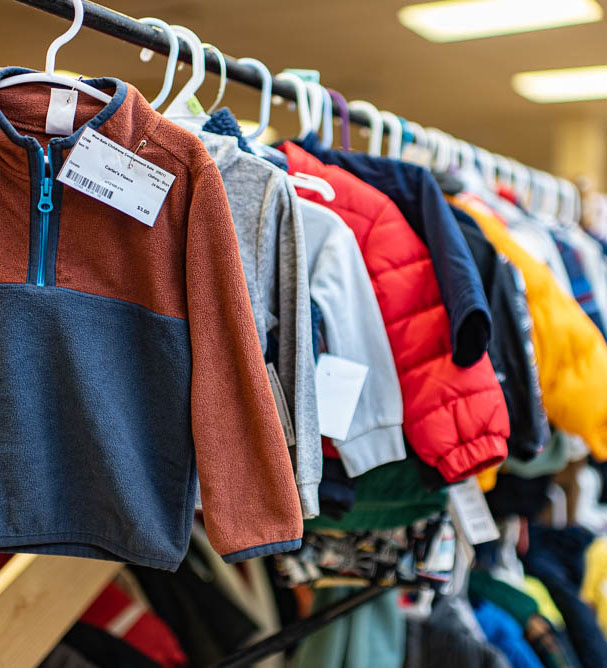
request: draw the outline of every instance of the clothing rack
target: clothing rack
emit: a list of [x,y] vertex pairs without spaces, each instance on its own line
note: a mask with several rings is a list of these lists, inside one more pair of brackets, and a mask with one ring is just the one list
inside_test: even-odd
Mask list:
[[[567,217],[577,221],[581,213],[581,201],[577,187],[565,179],[557,179],[546,172],[525,166],[511,159],[474,146],[433,128],[428,132],[416,123],[409,123],[417,142],[422,135],[429,148],[438,155],[453,150],[458,151],[462,160],[470,158],[480,166],[487,176],[505,167],[509,179],[521,180],[523,191],[518,193],[523,199],[531,191],[533,195],[532,201],[536,201],[539,192],[541,203],[546,196],[556,205],[555,214],[559,206],[559,200],[568,200]],[[88,0],[83,0],[84,10],[84,25],[95,30],[141,47],[166,55],[170,52],[169,41],[160,28],[143,24],[133,18]],[[263,88],[261,74],[252,66],[239,63],[236,59],[224,55],[228,79],[259,89]],[[70,20],[74,14],[72,0],[15,0],[21,3]],[[272,77],[272,93],[288,100],[297,101],[296,91],[292,83]],[[370,128],[372,124],[369,116],[358,109],[347,109],[351,123]],[[217,55],[209,49],[205,49],[206,70],[220,74],[220,64]],[[179,38],[179,60],[191,65],[192,59],[190,48],[186,42]],[[333,116],[341,116],[338,102],[333,98],[332,105]],[[386,121],[382,120],[384,128],[389,134],[391,127]]]
[[[289,625],[273,635],[237,652],[216,664],[214,668],[235,668],[247,666],[283,650],[291,645],[362,605],[375,599],[388,589],[373,585],[357,592],[348,598],[319,611],[308,618]],[[164,55],[170,54],[169,41],[159,28],[143,24],[133,18],[90,1],[84,0],[84,25],[94,30]],[[257,69],[240,63],[233,58],[225,56],[227,75],[229,79],[258,89],[262,89],[262,78]],[[74,13],[72,0],[15,0],[21,3],[69,20],[73,18]],[[272,93],[288,100],[297,101],[296,91],[292,83],[272,77]],[[370,128],[370,119],[366,114],[349,108],[348,113],[351,123]],[[209,50],[205,50],[206,70],[220,74],[220,63],[216,54]],[[192,54],[187,43],[179,39],[179,60],[188,64],[192,63]],[[333,116],[339,116],[341,109],[333,99]],[[471,151],[489,154],[481,149],[474,149],[468,145]],[[508,160],[498,155],[495,160]],[[541,174],[536,170],[528,170],[534,174]],[[384,125],[389,132],[390,128],[384,121]]]

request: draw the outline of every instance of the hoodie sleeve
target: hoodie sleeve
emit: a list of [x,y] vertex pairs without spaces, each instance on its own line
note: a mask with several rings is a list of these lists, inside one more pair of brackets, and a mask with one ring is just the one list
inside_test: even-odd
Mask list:
[[367,366],[369,369],[346,441],[334,441],[348,475],[354,477],[388,462],[404,459],[406,455],[402,428],[403,414],[401,391],[392,353],[379,307],[363,258],[353,233],[336,214],[326,213],[335,216],[331,231],[321,249],[310,276],[312,297],[322,312],[328,352]]
[[300,547],[303,528],[301,512],[290,460],[259,344],[239,253],[235,231],[222,181],[216,166],[208,163],[194,180],[187,234],[186,267],[187,298],[192,352],[191,407],[192,425],[206,529],[214,548],[228,563]]
[[263,206],[264,228],[262,245],[257,264],[261,291],[267,295],[274,293],[272,308],[278,320],[278,373],[290,413],[294,419],[296,480],[304,518],[314,518],[319,512],[318,488],[322,472],[322,454],[316,398],[315,371],[312,342],[312,323],[303,221],[295,192],[286,179],[285,173],[275,169],[275,174],[267,185]]

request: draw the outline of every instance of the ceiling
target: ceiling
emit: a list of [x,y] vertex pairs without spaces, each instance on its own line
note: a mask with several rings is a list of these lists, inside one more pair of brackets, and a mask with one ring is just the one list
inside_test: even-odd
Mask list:
[[[274,74],[286,67],[320,69],[323,83],[339,90],[349,99],[368,99],[381,109],[387,109],[428,126],[435,126],[494,151],[513,156],[531,165],[550,170],[554,150],[553,138],[559,122],[574,119],[607,120],[607,101],[540,105],[524,100],[512,91],[510,77],[520,71],[607,63],[607,20],[593,24],[456,43],[434,44],[401,27],[395,16],[398,9],[417,0],[255,0],[105,0],[112,8],[135,17],[157,16],[170,23],[187,25],[205,41],[209,41],[234,57],[250,56],[263,60]],[[93,75],[113,75],[131,82],[151,98],[159,88],[165,60],[159,57],[147,64],[140,62],[136,48],[88,30],[61,51],[57,66]],[[0,63],[43,68],[45,51],[52,38],[64,28],[66,22],[10,0],[0,0],[0,23],[7,27],[0,42]],[[225,100],[240,118],[255,118],[259,100],[257,92],[230,83]],[[271,122],[284,136],[296,131],[295,115],[274,109]],[[213,75],[204,84],[200,97],[207,104],[215,97],[217,80]],[[607,0],[599,0],[607,14]]]

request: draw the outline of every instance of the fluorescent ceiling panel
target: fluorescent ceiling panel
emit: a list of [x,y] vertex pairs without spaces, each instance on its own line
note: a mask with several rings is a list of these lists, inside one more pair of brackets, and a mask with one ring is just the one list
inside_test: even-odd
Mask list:
[[560,27],[599,21],[603,16],[603,10],[596,0],[445,0],[403,7],[398,13],[399,20],[403,25],[431,41],[438,42],[459,41]]
[[546,103],[569,102],[589,100],[607,99],[607,65],[519,73],[513,76],[512,83],[514,90],[523,97],[538,103]]

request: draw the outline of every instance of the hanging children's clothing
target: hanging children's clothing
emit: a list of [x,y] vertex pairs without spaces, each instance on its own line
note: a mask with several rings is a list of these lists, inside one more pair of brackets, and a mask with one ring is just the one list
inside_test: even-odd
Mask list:
[[226,191],[238,239],[238,243],[262,351],[266,355],[268,334],[276,328],[278,348],[277,370],[290,412],[294,419],[296,476],[304,517],[313,517],[319,513],[317,488],[321,477],[321,452],[314,376],[316,368],[312,354],[310,300],[303,222],[294,190],[288,183],[286,174],[269,162],[239,150],[236,138],[200,132],[200,137],[219,169]]
[[337,165],[383,193],[394,202],[418,238],[427,248],[438,283],[441,299],[447,312],[450,324],[450,341],[453,361],[459,366],[469,366],[480,360],[487,349],[491,334],[491,317],[480,279],[467,245],[434,179],[429,171],[420,166],[398,160],[323,148],[316,134],[310,133],[301,144],[303,149],[327,165]]
[[540,383],[547,416],[557,427],[582,437],[594,453],[604,458],[607,454],[607,407],[603,400],[607,371],[607,348],[601,335],[574,300],[560,289],[548,267],[538,262],[513,240],[503,222],[497,218],[493,211],[479,199],[472,195],[460,194],[453,201],[472,216],[498,251],[507,256],[524,275],[534,327],[532,335],[538,361]]
[[510,432],[504,398],[486,352],[478,363],[465,370],[452,362],[449,320],[441,299],[429,253],[389,198],[338,166],[327,165],[294,144],[287,142],[281,148],[287,155],[290,173],[301,172],[323,178],[333,186],[337,198],[323,203],[321,196],[309,190],[299,190],[305,198],[327,206],[340,215],[353,231],[359,244],[381,308],[400,379],[403,397],[404,429],[407,439],[427,463],[436,467],[448,482],[455,482],[502,461],[506,455],[506,439]]
[[394,361],[376,297],[359,248],[353,233],[343,220],[331,210],[314,202],[300,199],[304,226],[311,296],[321,313],[324,338],[328,353],[367,366],[368,371],[346,441],[333,441],[349,476],[357,476],[385,463],[406,458],[402,428],[403,417],[402,398]]
[[[36,83],[0,91],[0,170],[4,196],[0,219],[3,252],[0,261],[1,338],[0,363],[1,485],[0,548],[13,550],[123,560],[175,570],[186,552],[193,515],[197,459],[207,531],[216,550],[232,561],[300,546],[302,519],[291,463],[258,342],[230,211],[219,172],[199,140],[157,115],[137,90],[115,79],[96,79],[90,84],[113,94],[108,106],[83,96],[76,111],[76,133],[51,139],[44,131],[50,88]],[[138,155],[176,176],[153,228],[143,224],[57,181],[56,176],[85,125],[133,152],[146,140]],[[27,70],[8,67],[0,72],[1,79]],[[49,164],[45,174],[44,147],[47,143]]]

